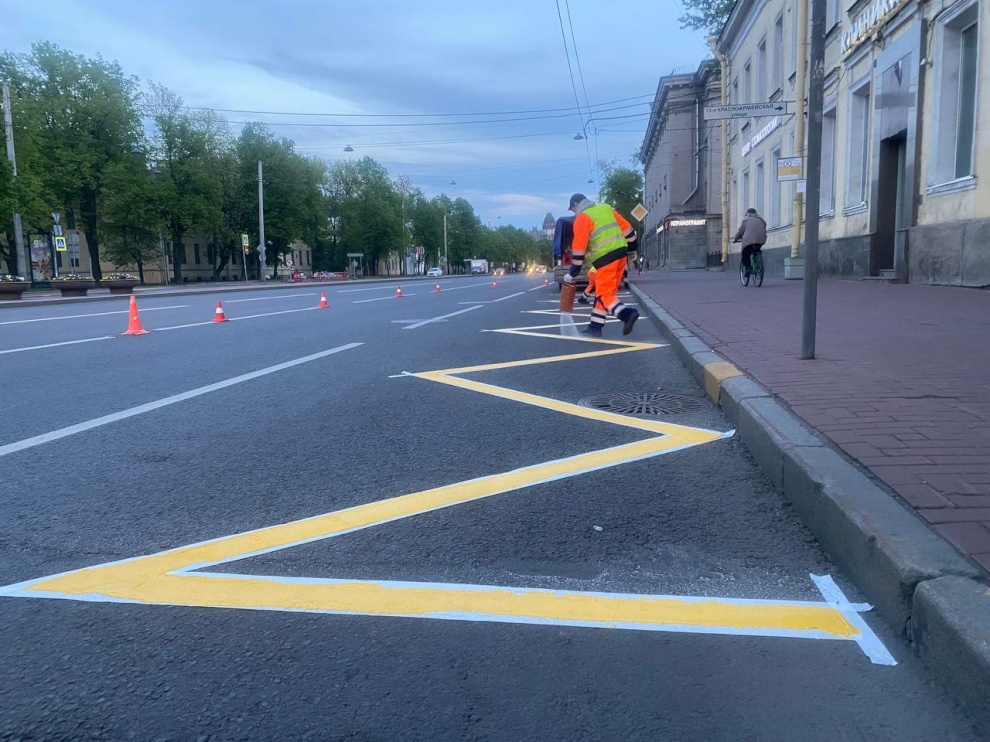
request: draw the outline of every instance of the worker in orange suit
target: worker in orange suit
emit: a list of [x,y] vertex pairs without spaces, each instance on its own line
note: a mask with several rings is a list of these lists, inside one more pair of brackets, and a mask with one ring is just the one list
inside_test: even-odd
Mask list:
[[595,269],[595,301],[589,324],[581,333],[594,337],[602,337],[607,315],[612,314],[623,323],[622,335],[629,335],[640,315],[635,308],[625,306],[618,297],[619,285],[624,275],[629,257],[636,254],[630,251],[629,245],[635,242],[637,235],[631,224],[608,204],[595,204],[583,194],[577,193],[570,198],[569,209],[575,213],[571,268],[563,280],[567,283],[573,283],[586,261]]

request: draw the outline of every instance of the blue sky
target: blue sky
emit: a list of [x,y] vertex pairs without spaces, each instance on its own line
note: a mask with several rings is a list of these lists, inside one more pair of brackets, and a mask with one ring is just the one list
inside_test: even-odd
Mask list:
[[[679,30],[679,0],[559,0],[580,104],[591,103],[594,121],[578,114],[555,0],[481,2],[365,0],[351,3],[328,0],[179,0],[139,2],[124,0],[4,0],[5,50],[27,51],[33,41],[48,40],[86,56],[98,54],[118,60],[127,72],[168,86],[190,106],[220,109],[231,123],[264,120],[279,134],[294,139],[301,152],[329,159],[370,155],[386,166],[393,177],[406,175],[430,196],[441,192],[470,200],[483,220],[528,228],[539,224],[548,210],[560,216],[572,191],[596,192],[598,157],[627,164],[641,144],[650,101],[659,77],[678,67],[697,64],[708,54],[701,34]],[[572,139],[585,126],[590,135],[586,142]],[[571,44],[571,23],[584,82]]]

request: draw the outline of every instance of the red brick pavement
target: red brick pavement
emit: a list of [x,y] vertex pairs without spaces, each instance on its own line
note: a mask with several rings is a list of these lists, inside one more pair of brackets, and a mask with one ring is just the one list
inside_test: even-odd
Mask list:
[[823,280],[819,283],[817,360],[800,361],[802,282],[768,278],[762,288],[742,288],[734,274],[698,271],[632,276],[633,282],[697,335],[788,404],[793,411],[888,485],[955,546],[990,571],[990,292],[973,289],[884,284],[860,281]]

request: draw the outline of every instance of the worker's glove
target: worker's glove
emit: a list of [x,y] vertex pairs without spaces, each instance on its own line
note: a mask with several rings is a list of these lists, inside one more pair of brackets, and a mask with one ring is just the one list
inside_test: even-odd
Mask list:
[[563,283],[570,285],[575,284],[575,278],[569,273],[565,273],[562,279]]

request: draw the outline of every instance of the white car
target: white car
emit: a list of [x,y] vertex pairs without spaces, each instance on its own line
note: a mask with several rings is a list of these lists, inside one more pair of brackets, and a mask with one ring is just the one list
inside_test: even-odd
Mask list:
[[435,267],[428,270],[426,275],[429,277],[439,277],[443,275],[442,271],[439,267]]

